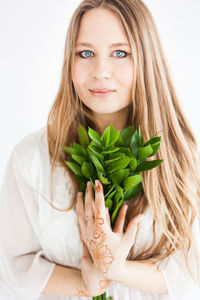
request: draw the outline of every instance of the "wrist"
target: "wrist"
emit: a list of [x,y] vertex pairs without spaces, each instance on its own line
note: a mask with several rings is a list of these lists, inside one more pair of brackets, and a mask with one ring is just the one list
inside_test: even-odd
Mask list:
[[109,276],[108,276],[109,278],[108,279],[112,281],[114,281],[121,282],[125,273],[126,273],[127,263],[127,259],[124,263],[119,266],[117,270],[114,271],[116,272],[111,272],[113,273]]
[[77,287],[78,296],[82,296],[91,297],[94,296],[90,294],[87,289],[86,285],[84,281],[84,279],[81,273],[80,276],[80,284],[78,288]]

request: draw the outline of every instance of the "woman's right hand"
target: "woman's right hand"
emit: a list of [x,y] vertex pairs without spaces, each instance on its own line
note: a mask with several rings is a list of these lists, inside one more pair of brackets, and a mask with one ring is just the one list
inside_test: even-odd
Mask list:
[[83,254],[81,264],[81,272],[82,276],[81,281],[81,287],[79,290],[79,294],[80,296],[93,297],[98,296],[104,293],[107,289],[111,281],[104,278],[100,272],[97,269],[91,257],[88,249],[84,242],[82,240],[83,244]]
[[[93,297],[98,296],[104,293],[107,289],[110,284],[111,281],[109,279],[105,279],[104,275],[101,273],[99,271],[94,263],[89,251],[81,236],[80,237],[82,241],[83,249],[81,264],[81,286],[78,290],[78,292],[80,296]],[[107,220],[111,227],[110,221],[110,218],[108,210],[107,211],[106,215],[107,219]],[[78,217],[80,214],[78,207],[79,206],[76,206],[76,211]]]

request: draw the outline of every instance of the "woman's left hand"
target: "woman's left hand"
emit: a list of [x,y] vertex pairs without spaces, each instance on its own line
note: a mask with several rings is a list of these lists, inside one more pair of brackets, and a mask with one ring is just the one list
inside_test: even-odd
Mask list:
[[[123,268],[129,252],[134,243],[139,223],[140,223],[143,215],[138,215],[132,219],[130,221],[125,232],[123,230],[126,212],[126,205],[122,206],[115,224],[113,231],[110,224],[110,218],[105,203],[103,191],[103,187],[100,181],[96,180],[98,184],[95,188],[95,202],[94,200],[92,186],[90,182],[86,190],[85,199],[85,207],[84,209],[83,197],[79,194],[77,201],[77,214],[80,227],[82,240],[84,241],[97,268],[103,275],[107,279],[111,279],[115,277],[117,272],[120,272],[121,268]],[[84,215],[89,217],[88,221],[84,221]]]

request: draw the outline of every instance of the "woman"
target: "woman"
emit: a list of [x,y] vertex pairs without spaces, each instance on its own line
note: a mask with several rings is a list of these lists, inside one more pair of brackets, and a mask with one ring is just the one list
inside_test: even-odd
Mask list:
[[[151,14],[141,0],[88,0],[82,2],[73,14],[68,30],[62,76],[59,91],[49,115],[47,127],[33,133],[23,139],[14,149],[8,162],[1,190],[1,255],[3,264],[1,272],[1,295],[6,299],[72,299],[93,297],[107,291],[107,296],[112,296],[114,300],[123,299],[200,299],[199,274],[199,256],[200,250],[199,239],[199,195],[199,154],[195,139],[178,102],[165,61],[158,35]],[[79,122],[86,128],[90,127],[102,134],[105,128],[112,123],[115,128],[121,130],[129,125],[140,126],[144,142],[158,131],[162,130],[163,141],[156,156],[165,160],[159,167],[143,174],[143,190],[135,199],[122,206],[113,231],[110,226],[110,219],[105,207],[102,185],[98,182],[94,197],[89,183],[86,194],[85,207],[72,173],[66,166],[64,162],[68,157],[61,146],[78,142],[77,129]],[[109,262],[106,266],[101,256],[96,256],[91,246],[94,241],[93,232],[98,229],[105,238]],[[8,219],[11,208],[14,212],[13,219]]]

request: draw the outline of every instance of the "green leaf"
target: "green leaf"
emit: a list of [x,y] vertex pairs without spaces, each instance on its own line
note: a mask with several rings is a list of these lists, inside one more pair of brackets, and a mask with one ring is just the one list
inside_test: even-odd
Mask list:
[[109,199],[110,198],[111,200],[114,195],[115,195],[116,191],[117,190],[115,190],[111,192],[107,198],[104,199]]
[[102,143],[100,135],[94,130],[89,127],[88,133],[91,139],[95,142],[96,146],[100,148],[101,150],[103,145]]
[[119,170],[114,172],[110,174],[110,179],[111,177],[112,184],[120,184],[125,178],[129,176],[130,172],[129,169],[121,169]]
[[98,151],[100,150],[94,147],[96,146],[90,146],[89,144],[88,149],[101,159],[104,159],[104,156]]
[[102,184],[106,185],[110,184],[110,180],[109,182],[108,178],[104,177],[104,173],[100,172],[102,171],[97,168],[98,177],[102,183]]
[[76,154],[72,154],[72,156],[73,160],[80,164],[81,166],[82,164],[85,160],[86,159],[82,156]]
[[113,126],[112,125],[111,123],[110,128],[110,138],[109,147],[114,145],[114,144],[118,139],[120,135],[120,130],[116,131],[115,130]]
[[134,172],[137,166],[137,161],[135,157],[133,155],[128,166],[132,173],[133,172]]
[[120,159],[122,156],[121,156],[107,160],[104,161],[104,164],[107,165],[110,163],[111,163]]
[[139,184],[133,187],[124,193],[124,201],[133,199],[134,197],[142,191],[143,187],[141,181]]
[[118,152],[112,153],[110,154],[109,159],[113,159],[121,157],[125,157],[126,156],[125,153],[123,153],[119,151]]
[[88,162],[83,162],[81,169],[82,174],[88,179],[90,179],[92,176],[94,171],[94,167],[93,167],[92,163]]
[[138,130],[139,136],[139,147],[142,147],[143,145],[143,141],[141,132],[140,127],[139,125],[139,132]]
[[121,135],[119,135],[119,136],[116,142],[115,141],[115,146],[125,146],[125,144],[123,140],[122,139]]
[[83,191],[84,197],[85,198],[86,184],[85,184],[81,182],[80,181],[79,189],[82,193]]
[[144,147],[139,147],[138,150],[138,159],[141,160],[144,158],[148,157],[152,154],[153,150],[151,146],[152,145],[148,145]]
[[142,181],[142,177],[139,173],[139,175],[130,176],[125,179],[123,183],[124,188],[125,192],[128,190],[132,188]]
[[113,203],[113,201],[109,198],[105,200],[105,206],[108,207],[109,211],[112,207]]
[[123,205],[124,199],[121,199],[117,205],[115,209],[112,214],[111,218],[111,222],[112,226],[113,226],[117,217],[118,212],[122,205]]
[[74,149],[72,147],[64,146],[63,145],[63,149],[66,153],[67,152],[71,154],[75,154]]
[[161,137],[153,137],[149,139],[144,145],[145,146],[150,145],[148,144],[153,144],[159,142],[161,142]]
[[147,161],[147,158],[145,158],[143,159],[139,161],[138,160],[138,165],[142,164],[143,162]]
[[153,151],[151,155],[148,156],[150,157],[156,154],[160,146],[160,142],[156,142],[158,143],[151,144],[151,146],[153,149]]
[[123,188],[117,184],[115,185],[116,193],[114,197],[114,201],[116,204],[117,205],[120,200],[124,198],[123,192]]
[[163,160],[153,160],[151,161],[147,161],[140,164],[138,166],[135,171],[136,172],[141,172],[149,170],[154,168],[158,166]]
[[87,181],[87,178],[83,177],[85,176],[76,175],[74,176],[77,181],[86,185]]
[[126,156],[127,157],[120,157],[120,159],[115,162],[110,163],[107,167],[106,165],[106,169],[108,173],[111,173],[118,170],[126,168],[130,161],[130,158]]
[[105,149],[106,148],[109,146],[110,138],[110,126],[108,126],[104,131],[102,136],[101,139]]
[[133,125],[132,125],[130,126],[129,126],[122,130],[120,135],[122,139],[124,142],[125,146],[129,146],[131,143],[131,139],[135,131],[135,129]]
[[101,152],[104,154],[108,154],[113,153],[119,151],[120,148],[114,147],[109,147],[111,148],[107,148],[107,150]]
[[90,157],[95,166],[104,173],[105,173],[103,166],[99,160],[95,155],[96,154],[94,154],[90,151],[88,151]]
[[86,157],[87,157],[87,152],[84,147],[76,143],[73,143],[73,149],[75,154],[80,155]]
[[73,162],[69,162],[65,160],[64,160],[67,166],[77,175],[78,175],[82,176],[81,169],[79,165]]
[[137,131],[136,130],[131,139],[131,149],[133,154],[136,159],[138,158],[138,154],[139,140],[139,135]]
[[88,148],[87,147],[89,143],[89,139],[88,134],[85,128],[80,124],[79,123],[78,130],[79,141],[84,148]]
[[115,185],[111,185],[111,188],[109,187],[110,188],[104,197],[104,198],[108,198],[109,194],[112,192],[115,187]]
[[130,157],[133,157],[133,155],[130,148],[126,147],[120,147],[120,152],[121,152],[125,154]]

